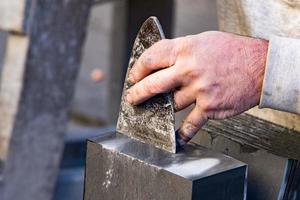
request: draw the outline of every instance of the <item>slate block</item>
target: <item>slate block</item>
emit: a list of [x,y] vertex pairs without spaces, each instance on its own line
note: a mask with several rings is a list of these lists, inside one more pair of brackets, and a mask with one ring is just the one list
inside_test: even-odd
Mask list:
[[151,145],[146,144],[117,133],[111,133],[87,141],[87,152],[85,178],[85,192],[84,196],[85,200],[110,199],[154,199],[171,200],[178,199],[182,200],[187,199],[216,199],[220,200],[225,199],[235,200],[245,199],[247,170],[247,165],[226,155],[214,152],[203,147],[190,144],[178,153],[174,154],[158,149]]

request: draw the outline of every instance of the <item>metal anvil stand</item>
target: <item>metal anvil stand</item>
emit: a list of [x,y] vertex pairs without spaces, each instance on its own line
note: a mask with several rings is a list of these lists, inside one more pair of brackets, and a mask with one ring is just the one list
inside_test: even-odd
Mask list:
[[208,150],[203,147],[190,144],[178,153],[174,154],[167,152],[117,133],[109,133],[109,134],[89,140],[87,143],[87,152],[85,178],[85,192],[84,196],[85,200],[110,200],[108,199],[121,200],[126,199],[133,200],[137,199],[146,200],[155,199],[168,200],[181,199],[226,200],[224,199],[237,200],[245,199],[247,174],[247,165],[228,156]]

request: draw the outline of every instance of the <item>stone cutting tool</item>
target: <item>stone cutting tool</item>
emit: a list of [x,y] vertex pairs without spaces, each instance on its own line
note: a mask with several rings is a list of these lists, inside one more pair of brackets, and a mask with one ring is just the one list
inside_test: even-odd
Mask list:
[[121,98],[121,102],[119,116],[117,124],[117,132],[124,134],[141,142],[151,144],[158,148],[165,150],[169,152],[176,153],[175,123],[174,106],[173,93],[171,92],[158,95],[137,106],[129,104],[126,100],[126,95],[127,91],[132,85],[128,78],[129,71],[143,52],[158,41],[165,38],[164,34],[159,21],[156,17],[150,17],[144,22],[139,31],[135,40],[129,62],[124,84],[123,93]]

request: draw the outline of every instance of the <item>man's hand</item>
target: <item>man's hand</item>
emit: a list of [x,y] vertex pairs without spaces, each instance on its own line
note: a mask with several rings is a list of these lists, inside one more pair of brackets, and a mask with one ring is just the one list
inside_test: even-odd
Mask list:
[[222,119],[239,114],[259,104],[268,45],[268,41],[264,40],[240,36],[228,33],[213,31],[190,36],[183,37],[170,40],[166,39],[158,42],[144,52],[135,64],[129,74],[130,81],[136,84],[128,90],[127,99],[128,102],[136,105],[144,101],[157,94],[174,90],[175,110],[179,111],[194,103],[196,104],[194,108],[184,121],[177,132],[184,142],[188,142],[207,121],[209,119]]

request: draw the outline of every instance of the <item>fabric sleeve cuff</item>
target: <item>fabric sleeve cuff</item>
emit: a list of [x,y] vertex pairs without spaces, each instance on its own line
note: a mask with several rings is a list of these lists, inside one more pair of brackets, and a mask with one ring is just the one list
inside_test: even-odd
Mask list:
[[300,39],[296,39],[280,37],[276,36],[271,36],[269,43],[268,53],[265,72],[261,96],[259,107],[262,108],[270,108],[283,111],[300,114]]

